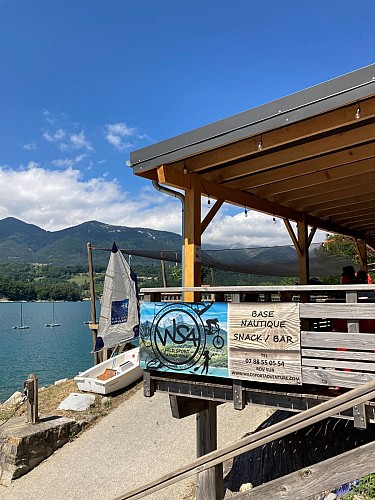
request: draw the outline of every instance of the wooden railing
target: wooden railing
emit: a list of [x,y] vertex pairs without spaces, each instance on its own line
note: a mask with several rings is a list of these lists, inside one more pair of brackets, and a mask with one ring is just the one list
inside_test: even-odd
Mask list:
[[[181,301],[185,292],[201,292],[202,301],[224,301],[237,303],[246,300],[246,294],[252,294],[250,301],[254,301],[254,293],[260,302],[291,301],[299,302],[302,378],[302,386],[288,386],[288,392],[283,385],[268,384],[269,390],[248,381],[232,381],[220,382],[216,379],[193,377],[179,379],[179,375],[145,371],[145,395],[152,396],[153,391],[167,392],[171,398],[194,401],[194,411],[202,411],[198,402],[215,404],[232,400],[236,409],[241,409],[247,404],[262,404],[301,412],[283,422],[256,433],[224,449],[207,454],[188,465],[144,486],[118,497],[122,499],[132,499],[141,498],[194,474],[206,474],[208,470],[219,466],[223,461],[260,446],[333,415],[343,418],[352,418],[356,427],[366,429],[369,421],[374,421],[375,377],[375,285],[339,285],[317,286],[300,286],[242,287],[221,287],[157,288],[140,290],[144,301]],[[332,489],[344,483],[375,471],[375,442],[344,454],[237,495],[236,498],[279,498],[298,499],[319,492],[323,489]],[[340,465],[340,473],[333,476],[327,472],[333,460]]]
[[[219,450],[213,451],[174,471],[117,497],[113,500],[137,500],[182,480],[207,470],[238,455],[249,451],[328,418],[355,406],[363,405],[366,401],[375,398],[375,380],[345,393],[278,423],[257,432]],[[269,483],[264,484],[244,493],[240,493],[234,498],[242,499],[277,498],[302,499],[328,489],[336,488],[342,483],[351,481],[375,471],[375,443],[373,442],[358,449],[353,450],[334,458],[335,462],[331,459],[304,469]],[[331,468],[332,463],[336,464],[334,468],[334,475]],[[336,467],[339,459],[340,467]]]
[[317,286],[307,285],[303,286],[247,287],[206,287],[141,289],[144,301],[167,301],[181,299],[184,291],[202,291],[202,300],[215,300],[240,302],[245,293],[258,294],[258,301],[279,301],[286,293],[290,300],[298,301],[308,293],[309,302],[300,302],[301,334],[302,364],[302,384],[311,384],[324,386],[355,387],[367,382],[375,377],[375,300],[374,285],[339,285]]

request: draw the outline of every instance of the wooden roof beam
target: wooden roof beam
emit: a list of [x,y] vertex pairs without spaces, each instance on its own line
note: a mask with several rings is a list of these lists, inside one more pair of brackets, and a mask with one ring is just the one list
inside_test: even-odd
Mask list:
[[361,212],[352,216],[348,215],[347,216],[343,215],[335,217],[335,221],[338,223],[344,222],[346,223],[358,221],[364,221],[362,222],[369,221],[374,221],[375,223],[375,213],[373,214],[369,214],[366,212]]
[[[316,198],[318,198],[321,202],[323,194],[325,201],[349,197],[356,193],[356,192],[365,194],[375,190],[375,169],[367,175],[358,175],[358,177],[349,182],[346,178],[335,181],[327,180],[319,184],[310,185],[307,183],[303,188],[275,195],[267,198],[277,203],[287,202],[293,204],[299,200],[303,200],[307,203]],[[259,195],[258,191],[254,189],[254,194]]]
[[[284,206],[276,204],[242,191],[231,189],[221,185],[204,180],[204,184],[201,184],[201,191],[213,198],[225,201],[238,206],[247,207],[254,210],[279,217],[293,220],[297,222],[302,220],[304,216],[303,212]],[[184,174],[177,170],[163,166],[158,168],[158,182],[182,189],[191,189],[191,182],[190,177],[197,174]],[[306,220],[309,225],[320,229],[343,234],[350,236],[361,238],[362,234],[357,231],[352,231],[349,229],[318,218],[307,215]],[[197,176],[200,183],[201,181],[200,176]]]
[[355,177],[359,175],[364,176],[367,174],[372,175],[374,174],[374,157],[360,162],[351,163],[343,166],[338,166],[320,171],[297,176],[283,181],[279,181],[260,187],[253,186],[251,190],[259,196],[266,197],[270,195],[278,195],[281,193],[291,192],[305,188],[307,184],[310,187],[329,182],[335,182],[343,180],[346,182],[351,177]]
[[375,121],[369,122],[356,123],[353,127],[339,133],[324,136],[320,135],[318,137],[297,143],[273,152],[261,152],[255,157],[230,165],[221,167],[211,172],[205,172],[204,175],[209,180],[223,183],[253,173],[257,173],[271,168],[278,167],[299,161],[351,147],[356,144],[363,144],[373,140],[375,132]]
[[[350,207],[354,206],[358,203],[371,200],[375,207],[375,202],[374,193],[371,193],[364,196],[361,194],[356,195],[350,199],[344,199],[336,200],[329,202],[324,202],[323,204],[321,199],[319,203],[312,204],[310,205],[304,206],[304,210],[309,213],[317,217],[330,217],[334,210],[341,209],[344,207]],[[314,215],[317,213],[318,215]]]
[[307,174],[320,172],[325,170],[344,165],[375,157],[375,145],[373,141],[353,147],[340,151],[335,151],[322,156],[315,157],[304,161],[300,161],[296,162],[269,170],[263,171],[257,174],[252,174],[239,180],[232,181],[225,183],[228,187],[246,189],[259,186],[266,186],[281,181],[287,181]]
[[[344,189],[332,190],[330,189],[326,191],[323,184],[319,190],[314,189],[311,196],[309,196],[309,190],[305,189],[305,197],[300,194],[298,199],[292,199],[288,198],[285,201],[289,207],[289,204],[299,210],[310,212],[305,207],[316,204],[326,205],[332,202],[339,202],[339,204],[345,204],[347,199],[356,198],[359,196],[371,195],[375,193],[375,181],[364,183],[354,187],[349,187]],[[276,203],[280,203],[284,201],[277,199]],[[322,199],[324,196],[324,202]]]
[[[262,146],[264,151],[316,135],[318,133],[326,132],[358,122],[355,116],[357,108],[357,101],[350,104],[314,117],[294,123],[289,126],[286,120],[285,126],[277,129],[259,133],[253,136],[237,142],[228,144],[216,149],[210,150],[196,155],[190,158],[169,164],[178,169],[183,167],[185,163],[191,172],[198,172],[224,163],[241,159],[250,155],[259,153],[259,148],[260,137],[262,134]],[[375,116],[375,96],[360,101],[361,115],[360,120],[365,120]]]
[[348,214],[362,212],[364,209],[367,213],[367,209],[375,207],[375,201],[373,196],[369,195],[368,197],[357,202],[353,204],[348,204],[326,210],[322,209],[318,211],[311,211],[312,215],[319,217],[324,217],[328,215],[332,217],[343,214]]
[[217,200],[205,217],[201,223],[201,234],[203,234],[206,229],[217,213],[225,201],[221,199],[222,200]]

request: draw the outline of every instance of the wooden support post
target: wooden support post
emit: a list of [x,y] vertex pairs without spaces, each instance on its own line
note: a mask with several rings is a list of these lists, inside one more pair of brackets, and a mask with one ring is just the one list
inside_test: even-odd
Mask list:
[[[197,445],[197,458],[217,449],[217,404],[212,401],[207,401],[207,409],[197,414],[196,421]],[[222,500],[224,495],[223,468],[222,463],[207,470],[197,474],[196,500]]]
[[144,397],[152,397],[154,394],[154,384],[151,378],[151,374],[149,370],[144,370],[143,373],[144,393]]
[[305,217],[303,217],[303,220],[297,223],[298,243],[301,253],[298,260],[299,262],[299,284],[304,285],[308,284],[309,274],[309,261],[308,248],[309,250],[308,241],[308,226],[306,222]]
[[245,408],[246,404],[246,394],[244,390],[243,389],[242,380],[233,380],[233,395],[234,409],[238,410],[242,410]]
[[167,278],[166,273],[165,262],[162,258],[161,263],[162,275],[163,287],[166,288],[167,286]]
[[357,254],[359,258],[360,265],[360,269],[366,271],[367,273],[367,250],[366,243],[364,239],[356,239],[355,241],[356,251],[357,249]]
[[[298,254],[299,272],[299,284],[304,285],[308,284],[309,276],[309,256],[308,252],[309,248],[308,225],[307,225],[305,217],[303,217],[303,221],[297,222],[297,226],[298,246],[301,252]],[[300,294],[300,302],[310,302],[310,297],[309,293],[305,292]],[[309,324],[308,320],[304,319],[301,322],[301,330],[309,330]]]
[[206,410],[206,400],[176,395],[171,394],[169,395],[171,411],[173,418],[180,419],[184,418],[191,415],[196,414],[205,410]]
[[353,408],[353,413],[354,427],[361,429],[366,429],[367,427],[367,421],[365,403],[360,403],[362,404],[355,405]]
[[87,243],[88,259],[89,274],[90,288],[91,312],[91,322],[90,326],[92,330],[93,347],[94,353],[93,352],[94,358],[94,363],[95,365],[99,363],[99,353],[95,351],[96,342],[97,338],[98,326],[96,320],[96,309],[95,298],[94,277],[93,272],[92,251],[92,247],[90,242]]
[[[200,184],[192,174],[191,185],[191,189],[186,190],[185,201],[185,211],[184,216],[185,220],[184,229],[185,227],[184,254],[184,266],[183,270],[184,276],[184,286],[187,287],[201,286],[201,197]],[[183,300],[187,302],[199,302],[201,299],[201,294],[198,292],[185,292]]]
[[24,383],[24,387],[27,398],[27,422],[33,424],[37,423],[39,419],[38,412],[38,379],[37,375],[33,374],[29,374],[28,379]]

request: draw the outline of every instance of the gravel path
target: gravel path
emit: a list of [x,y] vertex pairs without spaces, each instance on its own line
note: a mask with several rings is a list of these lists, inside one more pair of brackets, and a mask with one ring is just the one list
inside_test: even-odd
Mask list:
[[[153,398],[144,398],[142,388],[129,399],[73,441],[67,444],[29,473],[13,482],[10,487],[0,486],[0,499],[11,500],[109,500],[124,492],[165,474],[195,459],[195,415],[181,420],[174,419],[171,415],[168,395],[157,392]],[[270,409],[250,406],[241,411],[235,411],[232,404],[228,403],[218,407],[218,443],[221,447],[242,437],[245,433],[253,430],[270,415]],[[147,497],[151,500],[186,500],[194,494],[194,478],[189,478]]]

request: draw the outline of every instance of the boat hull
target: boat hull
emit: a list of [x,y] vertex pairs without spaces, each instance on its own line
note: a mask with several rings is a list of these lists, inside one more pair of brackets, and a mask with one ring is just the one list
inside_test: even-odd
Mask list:
[[[136,347],[101,363],[81,373],[74,378],[80,391],[91,392],[106,395],[124,388],[130,385],[137,380],[142,377],[143,370],[139,366],[139,348]],[[110,375],[105,380],[106,374]]]

